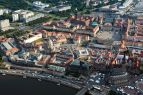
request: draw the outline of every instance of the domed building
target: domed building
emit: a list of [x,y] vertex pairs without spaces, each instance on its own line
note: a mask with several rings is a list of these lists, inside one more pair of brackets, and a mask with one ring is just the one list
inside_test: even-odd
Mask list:
[[124,83],[128,82],[128,72],[127,74],[126,69],[122,64],[121,67],[117,67],[111,68],[109,70],[109,74],[107,78],[109,84],[116,85],[124,84]]

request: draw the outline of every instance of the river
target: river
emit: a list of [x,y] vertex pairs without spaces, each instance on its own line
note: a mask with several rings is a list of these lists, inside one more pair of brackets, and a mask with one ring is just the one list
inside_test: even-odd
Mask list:
[[20,76],[6,75],[5,76],[1,75],[0,76],[0,95],[75,95],[77,92],[77,90],[73,88],[71,88],[61,85],[57,85],[56,83],[43,80],[41,81],[36,80],[38,79],[28,78],[29,77],[25,78],[24,78]]

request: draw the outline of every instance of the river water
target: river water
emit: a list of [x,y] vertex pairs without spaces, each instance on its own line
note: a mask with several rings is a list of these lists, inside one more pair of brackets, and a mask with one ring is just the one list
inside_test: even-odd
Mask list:
[[71,88],[61,85],[57,85],[57,83],[47,81],[41,80],[43,81],[39,81],[36,79],[30,78],[26,77],[28,78],[24,78],[21,76],[19,76],[5,75],[6,76],[0,75],[0,95],[74,95],[78,92],[76,91],[78,90]]

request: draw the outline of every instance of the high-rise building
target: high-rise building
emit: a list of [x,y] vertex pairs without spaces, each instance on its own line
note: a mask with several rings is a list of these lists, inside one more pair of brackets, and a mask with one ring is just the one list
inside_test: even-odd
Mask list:
[[44,17],[44,14],[40,13],[37,14],[37,13],[27,10],[17,10],[13,12],[12,16],[13,22],[16,21],[20,21],[28,23],[29,22],[40,18]]

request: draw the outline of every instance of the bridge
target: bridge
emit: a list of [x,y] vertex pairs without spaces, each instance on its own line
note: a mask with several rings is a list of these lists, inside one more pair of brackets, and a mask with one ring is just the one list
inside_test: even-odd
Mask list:
[[87,93],[88,88],[86,87],[83,88],[79,91],[78,91],[76,95],[85,95],[86,91]]
[[83,88],[79,91],[78,91],[76,95],[85,95],[85,93],[89,90],[87,89],[91,89],[92,88],[91,84],[90,86],[87,86]]

